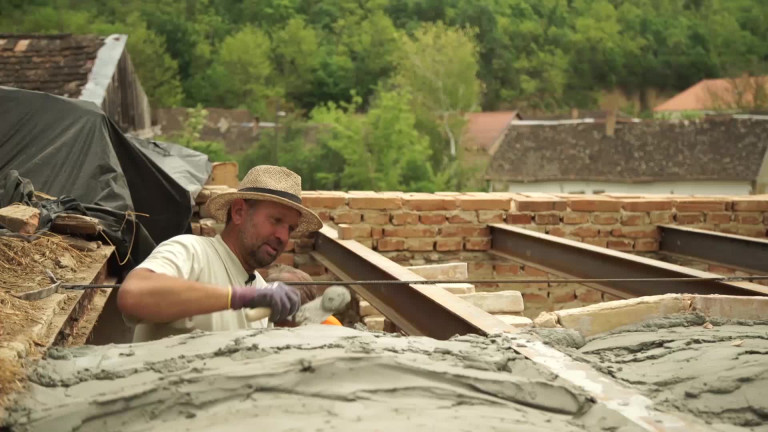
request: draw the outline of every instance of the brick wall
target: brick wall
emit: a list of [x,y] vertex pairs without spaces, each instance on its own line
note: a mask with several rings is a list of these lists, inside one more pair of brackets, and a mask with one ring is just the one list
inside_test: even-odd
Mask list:
[[[324,221],[337,228],[341,238],[355,240],[403,265],[417,265],[433,263],[462,261],[468,263],[471,278],[541,278],[543,282],[502,286],[495,284],[477,287],[479,291],[518,289],[523,293],[527,316],[536,316],[540,311],[576,307],[614,298],[591,289],[572,285],[562,286],[547,282],[549,275],[541,270],[520,264],[503,261],[487,253],[491,245],[488,223],[505,223],[544,233],[626,252],[652,252],[658,250],[658,224],[672,224],[756,237],[765,237],[768,224],[768,195],[731,197],[713,196],[649,196],[612,194],[599,196],[495,193],[465,193],[445,192],[432,194],[389,192],[332,192],[310,191],[302,195],[304,203],[317,212]],[[323,275],[327,271],[309,256],[313,242],[308,239],[296,239],[280,261],[298,267],[315,276]]]

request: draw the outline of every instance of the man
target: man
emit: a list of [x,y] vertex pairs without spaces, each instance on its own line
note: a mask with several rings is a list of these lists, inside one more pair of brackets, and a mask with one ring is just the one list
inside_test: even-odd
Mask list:
[[[301,178],[288,169],[274,166],[256,166],[248,172],[236,192],[219,194],[207,202],[210,213],[220,221],[227,221],[222,234],[212,238],[189,235],[181,235],[161,243],[143,263],[129,273],[118,292],[118,305],[127,320],[136,324],[134,342],[153,340],[176,334],[187,333],[195,329],[210,331],[241,329],[253,327],[255,323],[248,323],[242,308],[267,307],[271,309],[270,322],[278,322],[294,314],[300,305],[300,295],[297,290],[281,282],[266,283],[255,270],[270,265],[284,250],[291,234],[318,231],[323,224],[316,214],[301,204]],[[266,327],[268,321],[262,320],[260,327]]]

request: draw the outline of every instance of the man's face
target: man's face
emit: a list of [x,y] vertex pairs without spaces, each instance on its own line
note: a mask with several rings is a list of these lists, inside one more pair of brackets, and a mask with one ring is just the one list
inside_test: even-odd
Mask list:
[[285,249],[291,233],[298,227],[301,212],[282,204],[270,201],[253,201],[247,203],[244,213],[244,218],[239,227],[239,248],[243,260],[247,266],[253,269],[265,267],[274,262]]

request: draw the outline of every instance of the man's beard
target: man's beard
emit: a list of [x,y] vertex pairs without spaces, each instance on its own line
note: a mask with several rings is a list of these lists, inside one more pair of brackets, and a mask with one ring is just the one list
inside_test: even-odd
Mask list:
[[[268,266],[274,262],[279,256],[281,252],[282,248],[277,248],[267,243],[263,243],[254,250],[249,254],[252,264],[254,264],[256,268],[263,268]],[[270,255],[266,249],[267,247],[271,248],[275,250],[275,255]]]

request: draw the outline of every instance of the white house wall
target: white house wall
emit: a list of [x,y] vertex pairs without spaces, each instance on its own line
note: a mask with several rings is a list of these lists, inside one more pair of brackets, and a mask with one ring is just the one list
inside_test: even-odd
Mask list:
[[521,182],[507,183],[495,182],[491,184],[491,191],[558,193],[582,193],[587,194],[610,193],[665,194],[694,195],[748,195],[752,193],[752,186],[750,182],[738,181],[727,182],[721,181],[695,181],[632,183],[572,181],[564,182],[553,181],[551,182],[541,182],[525,183]]

